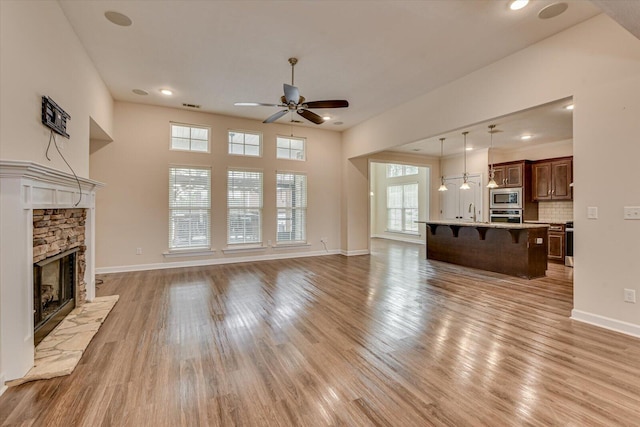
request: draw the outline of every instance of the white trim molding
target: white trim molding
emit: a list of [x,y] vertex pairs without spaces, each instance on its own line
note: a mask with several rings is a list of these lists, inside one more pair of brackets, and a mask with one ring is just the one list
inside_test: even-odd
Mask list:
[[579,310],[573,309],[571,313],[571,319],[603,328],[629,335],[640,338],[640,325],[630,323],[586,312]]
[[412,238],[402,235],[396,236],[398,235],[376,234],[372,234],[371,238],[383,239],[403,242],[424,245],[426,245],[425,239],[421,238],[421,235],[416,235],[417,238]]
[[218,258],[202,260],[195,260],[160,263],[119,266],[96,268],[96,274],[105,274],[129,272],[166,269],[188,267],[192,267],[216,265],[249,262],[272,260],[298,258],[319,256],[336,255],[342,254],[339,250],[335,250],[327,252],[323,251],[296,253],[273,254],[264,255],[227,258]]
[[360,250],[355,250],[349,251],[341,250],[340,253],[344,256],[354,256],[369,255],[370,253],[369,249],[364,249]]

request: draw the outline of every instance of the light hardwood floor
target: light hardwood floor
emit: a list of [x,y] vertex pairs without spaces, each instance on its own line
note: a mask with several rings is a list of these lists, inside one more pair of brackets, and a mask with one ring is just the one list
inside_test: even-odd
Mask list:
[[640,425],[640,340],[570,320],[572,301],[572,269],[551,264],[547,277],[530,281],[424,260],[424,246],[373,240],[373,255],[353,257],[331,256],[216,266],[105,275],[98,295],[120,294],[120,300],[90,345],[73,375],[11,388],[0,399],[0,425],[73,426],[291,426],[295,425],[400,426],[506,426],[529,425],[591,426]]

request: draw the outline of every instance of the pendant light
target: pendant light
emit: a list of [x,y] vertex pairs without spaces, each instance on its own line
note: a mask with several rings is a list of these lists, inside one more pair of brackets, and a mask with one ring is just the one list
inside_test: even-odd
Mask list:
[[468,183],[468,176],[466,162],[466,156],[467,158],[466,151],[467,145],[466,140],[467,134],[470,132],[466,131],[462,133],[464,136],[464,166],[463,183],[460,187],[461,190],[469,190],[470,188],[469,184]]
[[441,174],[441,184],[439,188],[438,187],[438,191],[442,192],[444,191],[448,191],[448,189],[445,184],[444,180],[444,176],[442,172],[442,167],[443,147],[443,143],[445,139],[446,138],[440,138],[441,146],[441,153],[439,162],[439,166]]
[[489,132],[491,136],[489,152],[490,159],[489,176],[489,181],[486,187],[491,189],[492,188],[497,188],[498,186],[494,178],[495,172],[493,161],[493,152],[492,148],[493,134],[499,131],[493,129],[497,126],[495,125],[489,125]]

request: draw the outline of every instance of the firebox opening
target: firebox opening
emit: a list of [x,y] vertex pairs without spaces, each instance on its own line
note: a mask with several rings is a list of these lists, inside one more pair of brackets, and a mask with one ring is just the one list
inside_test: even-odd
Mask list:
[[78,247],[67,251],[34,264],[34,344],[36,345],[60,323],[75,306],[75,292],[77,281],[76,255]]

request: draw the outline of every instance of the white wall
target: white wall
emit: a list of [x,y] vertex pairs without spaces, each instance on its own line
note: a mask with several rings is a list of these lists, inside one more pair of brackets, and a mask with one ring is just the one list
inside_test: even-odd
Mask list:
[[[334,252],[340,250],[341,134],[335,131],[293,126],[294,136],[307,137],[307,161],[279,160],[275,158],[275,140],[277,135],[289,136],[291,128],[288,124],[264,124],[258,121],[176,109],[121,102],[115,102],[114,141],[92,152],[91,157],[91,178],[108,184],[97,194],[97,232],[96,264],[100,271],[118,271],[165,267],[182,263],[217,263],[244,257],[279,257],[326,253],[320,238],[328,237],[327,249]],[[227,167],[243,167],[263,170],[264,177],[263,242],[276,241],[275,170],[306,172],[308,181],[308,210],[307,237],[311,246],[291,249],[271,248],[256,252],[235,254],[223,253],[222,249],[227,247],[226,211]],[[216,252],[213,256],[182,258],[166,258],[162,255],[168,248],[168,169],[170,164],[212,166],[212,245]],[[170,124],[176,122],[205,125],[211,127],[212,149],[210,154],[169,151]],[[263,132],[263,157],[228,156],[228,131],[233,129]],[[136,248],[142,248],[143,253],[136,256]]]
[[[449,131],[571,96],[574,100],[574,162],[576,226],[575,310],[587,313],[600,324],[606,326],[604,319],[614,319],[608,326],[640,335],[640,305],[631,305],[622,301],[623,288],[630,287],[640,293],[640,264],[629,259],[638,259],[640,235],[637,222],[620,221],[623,205],[640,205],[640,193],[623,184],[613,193],[592,183],[604,175],[622,183],[637,183],[638,143],[640,111],[637,102],[640,97],[640,41],[603,14],[585,22],[538,43],[346,131],[344,137],[344,160],[384,150],[393,146],[443,134]],[[368,229],[361,224],[352,223],[342,231],[354,250],[366,246]],[[585,206],[599,206],[603,211],[603,218],[586,226],[584,218]],[[343,187],[346,191],[368,191],[346,182]],[[342,199],[351,199],[358,194],[347,192]],[[464,102],[460,102],[460,94],[464,94]]]
[[0,111],[0,159],[32,161],[67,172],[69,170],[52,145],[49,154],[51,163],[45,157],[50,131],[41,122],[41,97],[45,95],[50,97],[72,117],[67,123],[67,131],[72,138],[66,139],[58,135],[57,140],[61,151],[79,176],[89,177],[89,152],[90,116],[109,135],[112,131],[113,100],[111,96],[63,13],[58,3],[54,1],[31,1],[1,0],[0,5]]

